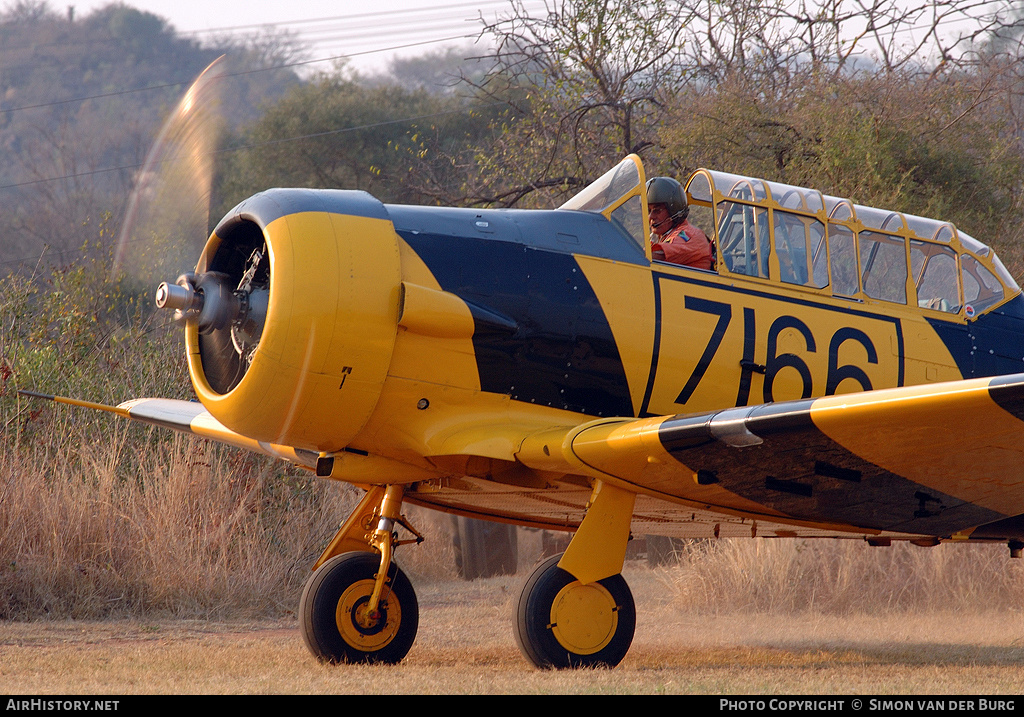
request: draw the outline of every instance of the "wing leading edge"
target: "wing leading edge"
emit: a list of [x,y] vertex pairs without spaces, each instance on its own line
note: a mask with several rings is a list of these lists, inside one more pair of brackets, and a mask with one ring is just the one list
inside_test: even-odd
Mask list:
[[316,466],[317,454],[310,451],[253,440],[228,429],[218,421],[198,402],[161,398],[142,398],[129,400],[115,406],[23,390],[18,392],[23,395],[69,405],[112,413],[129,419],[195,435],[291,462],[312,469]]

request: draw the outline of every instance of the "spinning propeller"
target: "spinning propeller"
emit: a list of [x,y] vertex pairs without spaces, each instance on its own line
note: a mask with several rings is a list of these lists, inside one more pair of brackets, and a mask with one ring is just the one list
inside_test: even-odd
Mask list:
[[[236,386],[250,364],[264,327],[269,299],[269,254],[263,237],[248,236],[232,241],[211,242],[206,250],[215,147],[223,124],[219,87],[224,72],[223,57],[210,64],[192,84],[162,128],[136,180],[116,248],[113,270],[116,275],[124,274],[150,286],[160,281],[155,298],[158,308],[173,312],[174,320],[196,327],[204,371],[212,388],[223,393]],[[163,280],[180,272],[174,284]],[[197,266],[194,270],[180,273],[185,266]]]

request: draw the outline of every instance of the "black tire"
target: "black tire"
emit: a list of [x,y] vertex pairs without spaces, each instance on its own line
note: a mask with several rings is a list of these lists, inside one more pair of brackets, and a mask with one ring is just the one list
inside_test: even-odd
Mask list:
[[571,574],[556,565],[562,555],[556,555],[542,562],[529,577],[519,598],[515,628],[515,637],[523,655],[538,668],[615,667],[628,652],[634,635],[636,615],[634,602],[627,584],[620,574],[583,586]]
[[453,516],[453,543],[456,567],[459,577],[468,580],[504,575],[514,575],[518,568],[518,531],[517,526],[468,518],[461,516]]
[[374,587],[374,577],[380,566],[380,555],[366,552],[349,552],[332,558],[315,571],[304,587],[300,603],[300,622],[303,639],[311,652],[318,660],[331,663],[398,663],[405,657],[414,642],[418,627],[418,604],[415,592],[405,574],[392,562],[379,606],[380,617],[375,621],[359,611],[367,603]]

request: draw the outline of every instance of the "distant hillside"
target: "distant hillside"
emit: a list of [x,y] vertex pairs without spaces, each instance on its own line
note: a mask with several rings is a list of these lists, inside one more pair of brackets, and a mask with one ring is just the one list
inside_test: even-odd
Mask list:
[[137,169],[164,117],[198,73],[220,55],[227,54],[229,81],[224,83],[225,104],[235,125],[258,117],[260,106],[279,97],[299,79],[290,69],[276,69],[295,57],[297,50],[286,36],[202,44],[179,36],[164,18],[114,3],[81,18],[70,9],[60,14],[44,2],[21,0],[0,15],[0,232],[0,271],[17,270],[25,260],[34,263],[47,246],[50,258],[77,251],[85,240],[96,238],[104,215],[118,221]]

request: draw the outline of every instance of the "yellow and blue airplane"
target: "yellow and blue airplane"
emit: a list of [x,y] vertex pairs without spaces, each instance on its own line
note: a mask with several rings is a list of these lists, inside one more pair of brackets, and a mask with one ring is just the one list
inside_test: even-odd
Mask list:
[[422,539],[401,511],[410,503],[475,518],[574,533],[565,552],[538,565],[519,597],[514,630],[524,656],[541,668],[618,664],[628,651],[635,626],[635,604],[621,573],[630,534],[684,537],[839,537],[880,545],[902,540],[925,546],[947,541],[1001,541],[1016,558],[1024,545],[1024,316],[1022,292],[991,249],[947,222],[865,207],[809,189],[699,168],[684,182],[691,218],[712,237],[717,254],[711,271],[652,260],[644,167],[632,154],[562,207],[551,210],[487,210],[387,205],[359,190],[271,189],[242,202],[217,224],[193,272],[159,288],[157,301],[184,321],[189,371],[199,402],[144,397],[114,407],[49,396],[256,451],[363,488],[366,494],[319,559],[300,599],[304,641],[316,657],[329,662],[399,662],[412,646],[419,622],[415,590],[393,560],[396,547]]

